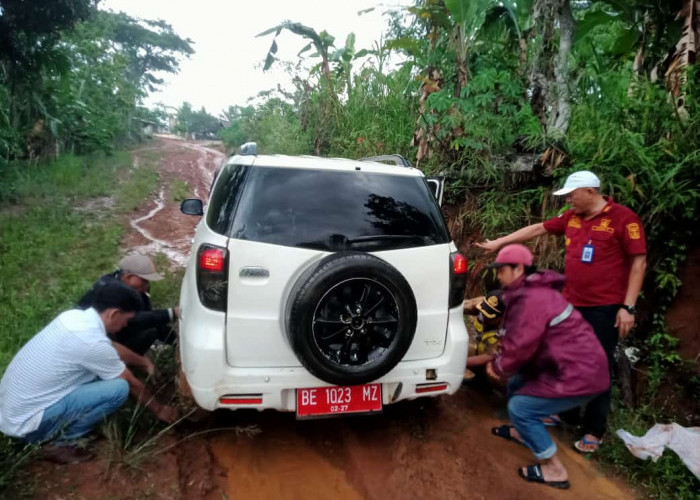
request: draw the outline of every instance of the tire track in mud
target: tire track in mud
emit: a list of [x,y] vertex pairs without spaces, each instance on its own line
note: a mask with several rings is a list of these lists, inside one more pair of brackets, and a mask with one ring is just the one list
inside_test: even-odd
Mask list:
[[[198,168],[201,173],[201,178],[203,179],[206,186],[210,186],[214,179],[214,174],[207,166],[208,155],[213,153],[215,156],[220,155],[223,160],[224,155],[217,151],[194,144],[185,143],[183,146],[204,154],[198,158],[196,163]],[[195,187],[195,193],[199,190]]]
[[130,226],[140,233],[145,239],[150,241],[149,244],[136,247],[135,250],[143,254],[150,254],[163,253],[168,259],[174,263],[184,267],[188,257],[173,247],[171,243],[155,237],[150,232],[139,225],[143,221],[151,219],[164,208],[164,191],[161,187],[157,198],[155,199],[156,207],[143,216],[130,220]]
[[[170,139],[160,138],[157,144],[164,145],[165,153],[159,168],[161,179],[165,176],[169,177],[166,182],[162,181],[157,196],[147,204],[156,204],[147,213],[131,218],[129,222],[131,227],[146,243],[130,245],[130,249],[146,255],[164,254],[172,264],[181,267],[185,266],[189,257],[190,247],[196,221],[192,218],[182,219],[184,227],[177,223],[181,215],[178,208],[166,202],[167,188],[171,179],[183,180],[190,185],[193,197],[200,198],[210,187],[214,177],[214,171],[226,156],[219,151],[199,144]],[[195,159],[179,158],[186,155],[178,155],[178,150],[184,150],[199,153]],[[134,166],[138,165],[138,155],[134,160]]]

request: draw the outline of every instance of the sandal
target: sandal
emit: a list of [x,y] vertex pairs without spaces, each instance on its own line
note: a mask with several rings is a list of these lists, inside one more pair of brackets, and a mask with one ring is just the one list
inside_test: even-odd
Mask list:
[[530,465],[526,467],[527,473],[523,473],[521,468],[518,469],[519,476],[530,482],[536,482],[560,489],[566,489],[570,488],[570,484],[568,480],[564,481],[546,481],[544,478],[541,467],[538,463],[534,465]]
[[[582,438],[574,443],[574,448],[581,453],[585,454],[588,453],[592,453],[598,450],[599,446],[603,443],[602,439],[600,440],[588,440],[584,435]],[[595,446],[595,449],[586,449],[582,446]]]
[[527,446],[522,440],[515,438],[511,436],[510,431],[514,426],[508,425],[500,425],[502,426],[492,428],[491,431],[493,435],[515,443],[527,448]]

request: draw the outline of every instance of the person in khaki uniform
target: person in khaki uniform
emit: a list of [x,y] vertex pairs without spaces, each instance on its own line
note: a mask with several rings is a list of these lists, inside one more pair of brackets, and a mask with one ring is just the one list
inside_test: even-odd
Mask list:
[[472,380],[476,375],[470,368],[484,366],[493,359],[500,348],[501,343],[499,331],[504,310],[504,305],[500,298],[501,294],[500,289],[488,293],[482,298],[464,300],[464,313],[470,316],[467,326],[470,333],[469,353],[464,377],[465,381]]

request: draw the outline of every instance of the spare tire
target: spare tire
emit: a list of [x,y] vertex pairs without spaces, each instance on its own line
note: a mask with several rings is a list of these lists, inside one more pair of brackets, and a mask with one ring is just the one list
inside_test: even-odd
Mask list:
[[327,256],[301,276],[291,291],[286,314],[287,332],[292,346],[301,363],[315,376],[329,383],[339,385],[355,385],[374,381],[389,372],[403,357],[410,346],[414,336],[417,318],[415,298],[408,283],[399,271],[382,259],[366,253],[342,252]]

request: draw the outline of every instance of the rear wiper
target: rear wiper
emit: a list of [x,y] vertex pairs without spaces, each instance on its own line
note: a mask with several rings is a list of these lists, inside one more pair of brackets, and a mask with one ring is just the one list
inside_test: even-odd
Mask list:
[[400,241],[404,240],[417,241],[424,243],[432,243],[433,239],[426,236],[412,235],[390,235],[376,235],[366,236],[349,239],[347,240],[347,244],[353,244],[366,242],[379,241],[396,241],[396,240]]

